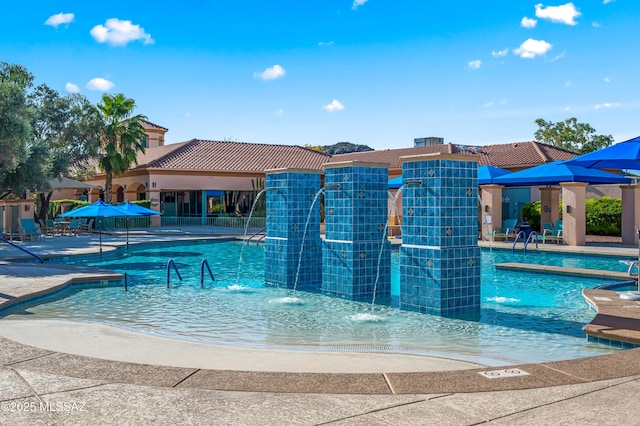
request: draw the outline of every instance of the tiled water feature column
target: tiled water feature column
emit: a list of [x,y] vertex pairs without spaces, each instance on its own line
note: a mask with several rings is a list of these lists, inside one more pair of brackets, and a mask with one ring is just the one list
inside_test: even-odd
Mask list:
[[478,233],[477,162],[473,157],[449,154],[402,157],[402,174],[404,183],[402,208],[403,232],[400,253],[400,309],[445,316],[477,316],[480,311],[480,249],[477,243]]
[[325,164],[325,239],[323,243],[322,291],[328,294],[352,300],[370,302],[374,300],[382,302],[390,299],[390,244],[386,237],[386,225],[388,218],[388,164],[351,161]]
[[305,289],[317,289],[321,286],[322,265],[321,260],[322,248],[320,236],[320,200],[313,201],[320,188],[321,171],[298,169],[266,170],[266,234],[264,250],[265,256],[265,280],[267,284],[290,288]]

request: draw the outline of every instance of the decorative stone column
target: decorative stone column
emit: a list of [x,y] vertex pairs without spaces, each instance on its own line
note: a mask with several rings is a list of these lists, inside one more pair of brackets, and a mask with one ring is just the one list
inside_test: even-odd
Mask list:
[[[559,205],[560,187],[542,187],[539,188],[541,195],[541,212],[540,223],[550,223],[554,225],[559,218],[559,212],[558,207]],[[541,228],[539,232],[543,231]]]
[[401,157],[404,181],[406,186],[403,191],[403,237],[400,252],[400,308],[443,316],[477,317],[480,312],[480,249],[477,244],[478,217],[477,178],[477,158],[468,156],[447,154],[435,154],[409,157]]
[[585,204],[587,183],[577,182],[565,182],[559,184],[562,188],[563,211],[563,240],[565,244],[573,246],[585,246],[586,220]]
[[101,189],[99,188],[93,188],[89,190],[88,198],[88,202],[92,203],[98,201],[100,198]]
[[492,232],[500,232],[502,225],[502,195],[503,185],[480,185],[481,192],[482,204],[480,215],[482,230],[482,238],[487,240],[487,236]]
[[622,191],[622,224],[621,228],[622,242],[624,244],[638,244],[638,237],[636,229],[640,226],[640,185],[623,185],[620,187]]
[[[150,209],[163,213],[160,210],[161,206],[160,201],[160,189],[149,189],[147,192],[147,196],[149,197],[150,203]],[[155,215],[150,217],[150,227],[160,227],[162,222],[161,215]]]
[[325,238],[323,246],[322,292],[351,300],[370,302],[374,301],[384,302],[390,299],[391,268],[390,257],[390,244],[387,238],[386,227],[388,219],[388,164],[352,161],[325,164]]
[[322,249],[320,235],[320,203],[319,196],[321,171],[297,169],[266,170],[266,206],[267,210],[265,248],[265,282],[270,285],[307,290],[319,289],[322,281]]

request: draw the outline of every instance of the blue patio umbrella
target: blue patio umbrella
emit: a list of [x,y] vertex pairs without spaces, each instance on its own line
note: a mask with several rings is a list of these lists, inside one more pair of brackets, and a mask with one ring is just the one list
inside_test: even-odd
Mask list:
[[402,185],[402,176],[400,176],[389,180],[388,183],[388,188],[391,189],[399,189]]
[[[61,217],[69,217],[84,218],[93,217],[97,218],[112,217],[140,216],[140,213],[130,212],[115,206],[108,204],[101,200],[95,202],[59,215]],[[102,254],[102,231],[99,235],[100,254]],[[127,235],[127,246],[128,244],[128,233]]]
[[[135,204],[134,204],[129,201],[125,202],[117,205],[117,207],[125,211],[130,213],[134,213],[138,216],[147,216],[160,215],[161,213],[157,211]],[[127,243],[127,249],[128,247],[129,225],[129,217],[128,215],[126,221]]]
[[494,184],[496,178],[512,173],[511,171],[493,166],[489,165],[485,165],[478,167],[477,171],[478,181],[478,185]]
[[118,207],[108,204],[101,200],[95,202],[59,215],[61,217],[116,217],[127,216],[131,214]]
[[139,215],[145,216],[160,215],[161,213],[157,211],[132,203],[129,200],[125,202],[117,205],[116,207],[127,212],[133,213],[137,213]]
[[588,168],[627,170],[640,170],[640,136],[635,138],[609,146],[605,148],[582,155],[566,161],[568,164],[572,164]]
[[506,186],[538,186],[557,185],[562,182],[582,182],[590,184],[612,184],[625,183],[627,184],[631,182],[629,178],[619,175],[594,169],[590,169],[571,164],[565,161],[556,161],[527,169],[502,176],[494,179],[494,183]]

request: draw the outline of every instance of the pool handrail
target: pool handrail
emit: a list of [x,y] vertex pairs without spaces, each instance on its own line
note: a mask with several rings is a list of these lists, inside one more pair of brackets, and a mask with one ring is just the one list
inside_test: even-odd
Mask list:
[[520,238],[521,235],[523,243],[527,242],[525,240],[526,235],[524,231],[519,231],[514,240],[514,242],[512,246],[512,253],[515,253],[515,249],[516,245]]
[[202,259],[201,264],[201,288],[204,288],[204,273],[205,265],[207,269],[212,280],[213,281],[215,281],[215,279],[208,262],[206,259]]
[[[249,237],[244,240],[245,244],[247,244],[255,237],[259,234],[263,233],[266,231],[266,227],[263,228],[259,230]],[[258,242],[260,241],[259,239]]]
[[534,238],[536,249],[538,248],[538,238],[537,240],[538,233],[535,231],[531,231],[524,245],[524,251],[526,254],[526,250],[529,243],[531,242],[532,238]]
[[[638,261],[636,260],[634,260],[629,266],[627,273],[629,277],[638,277],[640,269],[639,267],[638,269]],[[633,274],[633,269],[636,268],[636,272],[634,273]]]
[[44,263],[44,259],[38,255],[24,248],[19,246],[8,240],[0,236],[0,240],[30,255],[31,256],[35,257],[40,263]]
[[172,265],[180,281],[182,281],[182,278],[180,273],[174,260],[170,259],[167,263],[167,288],[170,288],[170,274],[171,270],[170,268]]

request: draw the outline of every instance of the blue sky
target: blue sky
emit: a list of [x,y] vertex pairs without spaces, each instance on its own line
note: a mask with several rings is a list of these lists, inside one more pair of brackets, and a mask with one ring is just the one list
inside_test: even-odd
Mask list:
[[536,117],[557,122],[573,116],[592,125],[599,134],[611,134],[619,142],[639,135],[640,3],[636,0],[581,0],[543,4],[532,1],[501,0],[481,2],[354,0],[282,1],[255,0],[131,2],[115,0],[103,3],[37,0],[30,2],[3,2],[3,24],[0,28],[0,61],[25,65],[36,77],[36,83],[45,83],[62,93],[78,91],[97,103],[103,91],[122,94],[135,99],[139,109],[151,121],[169,128],[167,144],[195,138],[263,143],[328,145],[344,140],[380,149],[412,146],[414,137],[436,136],[457,144],[478,145],[533,140]]

